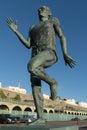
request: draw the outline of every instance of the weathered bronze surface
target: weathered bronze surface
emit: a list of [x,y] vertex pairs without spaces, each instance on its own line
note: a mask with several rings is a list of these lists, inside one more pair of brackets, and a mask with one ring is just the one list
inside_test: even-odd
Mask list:
[[[50,17],[51,15],[52,14],[50,9],[46,6],[43,6],[38,9],[38,13],[39,19],[40,20],[39,24],[35,25],[32,26],[29,31],[29,35],[27,39],[27,40],[24,38],[18,30],[18,28],[17,24],[12,21],[11,18],[9,18],[7,19],[7,23],[10,28],[17,36],[23,45],[24,45],[28,48],[32,48],[32,55],[31,59],[28,64],[28,70],[31,76],[31,83],[32,91],[34,99],[37,115],[38,121],[37,119],[36,123],[45,122],[45,120],[43,117],[43,96],[41,92],[41,80],[47,82],[45,83],[49,84],[50,90],[50,97],[52,100],[56,100],[57,98],[57,81],[49,76],[45,71],[45,69],[51,66],[58,61],[58,58],[56,52],[56,35],[59,37],[62,50],[64,60],[66,65],[68,64],[71,68],[74,67],[75,63],[75,61],[68,55],[66,45],[66,40],[65,36],[64,36],[58,19],[54,17],[52,18]],[[35,122],[34,123],[35,125]]]

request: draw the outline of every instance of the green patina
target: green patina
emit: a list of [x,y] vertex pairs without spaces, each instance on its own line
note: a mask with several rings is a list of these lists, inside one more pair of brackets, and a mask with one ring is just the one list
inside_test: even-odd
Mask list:
[[64,60],[66,65],[69,65],[71,68],[74,67],[75,63],[75,61],[68,55],[66,45],[66,39],[64,35],[60,26],[59,20],[56,18],[52,18],[50,17],[52,13],[51,14],[51,10],[48,7],[44,6],[43,6],[38,9],[38,14],[40,22],[36,25],[34,25],[30,28],[29,33],[27,40],[24,38],[18,30],[18,28],[17,24],[13,22],[10,18],[7,19],[7,23],[10,28],[17,36],[22,43],[28,48],[32,48],[32,54],[31,59],[28,64],[28,70],[31,76],[31,84],[34,101],[37,113],[38,120],[36,121],[37,125],[39,121],[44,122],[45,120],[43,116],[43,96],[41,92],[41,81],[45,81],[48,85],[49,83],[50,91],[50,97],[52,100],[56,100],[57,98],[57,81],[49,76],[45,71],[45,69],[51,66],[58,61],[58,58],[56,52],[56,35],[59,37],[62,50]]

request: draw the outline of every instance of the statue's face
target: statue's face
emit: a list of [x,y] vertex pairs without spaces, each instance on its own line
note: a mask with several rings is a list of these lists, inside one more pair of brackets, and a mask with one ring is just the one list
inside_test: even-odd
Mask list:
[[48,19],[51,14],[50,9],[48,7],[44,6],[42,6],[42,7],[38,9],[38,13],[40,21],[44,21]]

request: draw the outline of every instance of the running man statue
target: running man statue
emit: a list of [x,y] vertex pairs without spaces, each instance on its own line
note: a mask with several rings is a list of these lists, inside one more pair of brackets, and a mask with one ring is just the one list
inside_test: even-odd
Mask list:
[[56,35],[59,37],[62,50],[64,60],[66,65],[69,65],[71,68],[74,67],[75,63],[75,61],[68,55],[66,45],[66,39],[61,29],[60,24],[58,19],[54,17],[53,18],[49,17],[52,15],[51,12],[50,8],[47,7],[47,6],[43,6],[38,9],[38,14],[40,22],[36,25],[31,26],[27,40],[24,38],[18,30],[18,28],[17,24],[12,21],[11,18],[7,18],[7,23],[10,28],[17,36],[23,45],[28,48],[32,48],[32,55],[30,60],[27,66],[29,72],[31,76],[31,82],[32,92],[37,113],[37,120],[35,123],[43,122],[44,121],[43,114],[43,96],[41,92],[41,80],[47,82],[45,83],[49,84],[50,90],[50,97],[52,100],[56,100],[57,96],[57,81],[49,76],[45,71],[45,69],[51,66],[57,62],[58,60],[58,58],[56,52]]

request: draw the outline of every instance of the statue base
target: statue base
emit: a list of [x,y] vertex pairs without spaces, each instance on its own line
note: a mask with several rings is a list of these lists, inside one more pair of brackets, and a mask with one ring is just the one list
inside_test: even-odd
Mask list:
[[21,127],[13,126],[15,127],[11,126],[2,126],[1,125],[0,130],[11,130],[9,129],[16,130],[79,130],[78,127],[79,126],[63,126],[61,127],[55,126],[56,127],[52,126],[48,126],[50,127],[44,126],[35,126],[29,127],[31,126],[25,127]]
[[34,123],[28,124],[14,124],[4,125],[0,125],[0,130],[11,130],[9,129],[16,130],[79,130],[79,127],[76,125],[69,125],[68,123],[66,124],[62,124],[50,123],[52,122],[48,123],[47,122],[43,123],[45,122],[41,122],[38,124],[32,124]]
[[27,123],[12,124],[6,124],[8,125],[4,124],[0,124],[0,130],[10,130],[8,129],[17,130],[86,130],[87,128],[87,121],[47,121],[43,120],[45,121],[41,120],[38,120],[32,123],[27,124]]

